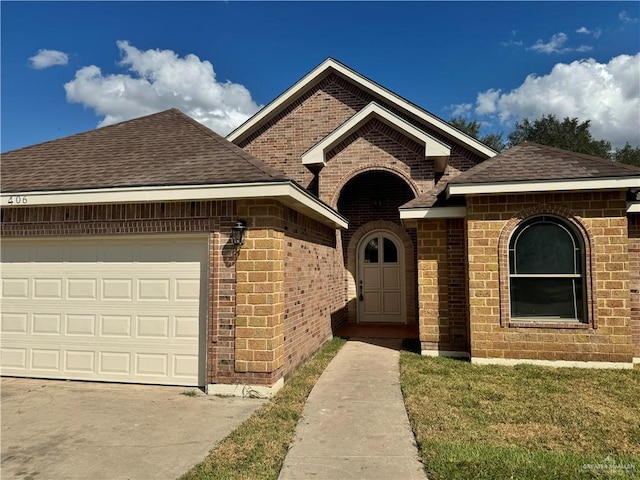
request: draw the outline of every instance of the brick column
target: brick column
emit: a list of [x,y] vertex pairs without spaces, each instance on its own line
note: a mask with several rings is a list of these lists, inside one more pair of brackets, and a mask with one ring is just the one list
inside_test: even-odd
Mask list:
[[417,234],[418,250],[418,286],[419,320],[419,333],[422,351],[437,354],[444,335],[448,335],[448,304],[447,300],[448,286],[447,259],[447,240],[446,219],[433,219],[418,222]]
[[237,292],[236,298],[235,365],[236,372],[249,374],[255,384],[273,384],[282,377],[284,361],[284,254],[285,240],[282,226],[283,218],[283,207],[276,202],[254,201],[240,203],[238,210],[238,216],[247,220],[247,230],[244,244],[239,252],[236,264]]

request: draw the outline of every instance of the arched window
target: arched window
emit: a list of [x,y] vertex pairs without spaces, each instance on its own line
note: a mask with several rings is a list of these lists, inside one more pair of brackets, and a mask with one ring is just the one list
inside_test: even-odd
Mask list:
[[509,274],[511,319],[516,320],[549,321],[567,321],[586,322],[585,273],[585,250],[582,238],[575,230],[573,226],[557,217],[546,215],[532,217],[521,223],[513,233],[509,246]]

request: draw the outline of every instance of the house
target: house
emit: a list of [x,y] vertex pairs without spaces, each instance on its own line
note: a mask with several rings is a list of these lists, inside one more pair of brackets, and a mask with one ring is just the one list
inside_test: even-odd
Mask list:
[[247,394],[275,392],[298,364],[314,352],[340,328],[374,325],[417,332],[423,354],[467,357],[477,363],[535,363],[628,368],[640,355],[640,169],[592,157],[528,143],[499,154],[433,115],[334,60],[329,58],[224,139],[175,109],[10,152],[2,155],[2,371],[3,375],[203,386],[211,393]]

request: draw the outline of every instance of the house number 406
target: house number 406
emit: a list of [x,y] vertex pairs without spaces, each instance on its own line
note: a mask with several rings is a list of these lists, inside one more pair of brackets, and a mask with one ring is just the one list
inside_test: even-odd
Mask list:
[[21,196],[15,195],[17,196],[9,196],[8,200],[8,204],[11,205],[22,205],[27,204],[27,197],[25,196]]

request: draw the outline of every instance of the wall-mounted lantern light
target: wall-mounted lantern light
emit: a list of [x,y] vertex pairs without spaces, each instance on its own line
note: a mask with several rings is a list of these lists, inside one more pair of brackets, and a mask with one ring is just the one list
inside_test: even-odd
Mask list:
[[238,246],[242,246],[244,242],[244,238],[246,230],[247,230],[246,225],[246,221],[242,220],[238,220],[232,228],[231,238],[233,245]]

